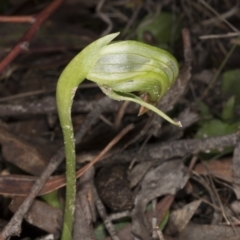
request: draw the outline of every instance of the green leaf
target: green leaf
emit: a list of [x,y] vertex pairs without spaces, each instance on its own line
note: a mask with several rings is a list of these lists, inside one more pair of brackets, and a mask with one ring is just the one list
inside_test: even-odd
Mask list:
[[233,120],[234,120],[234,114],[235,116],[234,112],[235,98],[234,96],[230,98],[229,98],[225,105],[224,106],[222,112],[222,119],[226,121]]
[[197,99],[196,104],[198,107],[200,112],[200,116],[205,119],[209,119],[212,118],[212,114],[208,106],[208,105],[203,102],[199,100],[198,101]]
[[168,222],[170,214],[170,213],[171,212],[167,211],[159,225],[160,230],[163,230]]
[[[204,123],[200,129],[198,131],[195,136],[195,138],[199,138],[214,137],[221,136],[233,133],[235,133],[238,129],[240,125],[240,122],[232,124],[229,124],[217,119],[213,119]],[[209,160],[214,158],[218,156],[222,156],[228,153],[233,151],[233,149],[231,148],[226,148],[222,149],[215,149],[210,151],[206,148],[205,153],[201,153],[200,156],[203,160]]]
[[230,96],[235,96],[235,104],[239,106],[240,104],[240,69],[234,69],[236,70],[231,70],[224,73],[222,77],[222,92]]
[[61,206],[58,196],[58,191],[55,191],[51,192],[47,194],[41,196],[43,200],[44,200],[50,205],[57,208],[61,208]]
[[165,12],[161,12],[158,16],[154,17],[151,15],[146,16],[143,20],[139,27],[137,34],[137,39],[140,41],[144,42],[144,33],[146,32],[150,32],[154,38],[154,39],[158,41],[161,47],[169,43],[173,40],[173,41],[177,40],[180,36],[181,23],[178,17],[175,15],[171,13]]
[[[94,232],[97,240],[101,240],[105,239],[108,235],[108,234],[105,227],[103,223],[102,223],[98,225]],[[118,221],[113,223],[114,228],[116,231],[117,232],[124,228],[125,227],[129,224],[131,223],[131,222],[130,218],[126,217],[124,218],[123,218],[119,220]]]
[[203,124],[203,125],[198,131],[195,137],[198,138],[203,138],[210,137],[221,136],[233,133],[237,131],[240,124],[240,123],[229,124],[217,119],[213,119],[209,121]]
[[108,235],[108,234],[105,227],[103,223],[102,223],[100,224],[96,227],[96,228],[94,232],[95,234],[95,236],[97,240],[101,240],[105,239]]

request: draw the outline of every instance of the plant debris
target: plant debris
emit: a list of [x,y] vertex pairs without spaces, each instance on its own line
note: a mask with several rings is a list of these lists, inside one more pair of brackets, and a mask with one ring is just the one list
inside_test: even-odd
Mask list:
[[10,1],[4,0],[0,7],[0,169],[0,240],[4,240],[12,236],[16,239],[59,239],[62,231],[63,209],[65,198],[65,172],[63,140],[56,110],[55,92],[57,79],[70,60],[87,45],[101,36],[122,30],[119,40],[129,39],[138,40],[165,49],[173,54],[179,62],[180,72],[176,83],[156,106],[174,119],[180,119],[183,126],[181,129],[170,125],[157,115],[149,112],[137,118],[139,108],[136,104],[113,101],[103,95],[96,85],[86,81],[77,91],[72,110],[73,123],[75,132],[77,159],[76,176],[78,180],[73,239],[120,240],[158,240],[210,240],[239,239],[240,231],[240,214],[239,209],[240,187],[239,162],[240,154],[239,111],[240,107],[239,76],[239,40],[240,6],[232,1],[188,1],[133,1],[129,0],[119,1],[102,0],[98,1],[55,0],[51,1]]

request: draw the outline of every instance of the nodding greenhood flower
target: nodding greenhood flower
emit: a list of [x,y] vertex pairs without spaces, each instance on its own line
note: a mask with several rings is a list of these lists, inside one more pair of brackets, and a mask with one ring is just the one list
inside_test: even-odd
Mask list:
[[177,62],[173,56],[164,50],[142,43],[134,41],[124,41],[122,42],[112,43],[102,48],[97,61],[93,67],[87,75],[87,78],[97,83],[103,89],[107,88],[121,95],[123,93],[139,92],[141,94],[148,93],[150,102],[155,103],[161,98],[176,80],[178,73],[178,66]]
[[[127,100],[139,103],[139,104],[148,109],[152,110],[172,123],[180,126],[180,122],[175,122],[159,110],[148,103],[154,104],[159,101],[176,80],[179,70],[177,61],[171,54],[164,50],[142,43],[134,41],[124,41],[115,43],[104,46],[100,51],[97,61],[86,76],[86,78],[97,83],[106,95],[116,100]],[[137,96],[144,94],[147,98],[147,102]]]
[[[178,75],[179,70],[177,61],[171,54],[164,50],[142,43],[134,41],[122,41],[114,43],[109,43],[120,33],[114,33],[99,39],[89,45],[72,60],[65,69],[60,78],[58,83],[59,95],[57,92],[57,101],[61,102],[66,100],[68,97],[64,97],[68,86],[73,84],[71,92],[74,92],[79,83],[85,78],[97,83],[104,93],[111,98],[117,100],[126,100],[138,103],[142,106],[155,112],[173,124],[181,126],[179,122],[174,121],[154,106],[174,83]],[[138,97],[142,95],[146,97],[147,101]],[[65,80],[65,84],[61,83]]]
[[[170,54],[164,50],[135,41],[126,41],[110,43],[119,33],[114,33],[101,38],[95,41],[82,50],[66,67],[62,73],[58,81],[56,94],[59,117],[64,136],[66,159],[66,187],[66,203],[62,239],[71,239],[75,193],[75,145],[71,117],[71,108],[76,89],[81,82],[86,78],[97,83],[106,95],[115,100],[128,100],[139,104],[143,107],[153,111],[175,125],[181,126],[180,122],[175,122],[153,105],[163,96],[176,80],[178,73],[178,65],[176,59]],[[147,101],[142,100],[140,95],[145,95]]]

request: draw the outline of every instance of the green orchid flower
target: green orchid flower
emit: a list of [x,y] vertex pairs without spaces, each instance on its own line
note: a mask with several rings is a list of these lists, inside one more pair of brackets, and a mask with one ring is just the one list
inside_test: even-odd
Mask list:
[[[109,43],[120,33],[114,33],[101,38],[95,41],[82,50],[66,67],[62,73],[57,84],[57,104],[60,122],[63,131],[65,147],[66,161],[66,201],[62,240],[70,240],[72,237],[72,230],[75,199],[75,144],[71,116],[71,109],[74,96],[79,84],[86,78],[98,84],[104,93],[109,97],[116,100],[125,100],[134,102],[139,104],[145,108],[153,111],[171,123],[181,127],[180,122],[175,122],[165,114],[154,106],[169,89],[174,83],[178,75],[179,70],[177,61],[171,54],[164,50],[142,43],[134,41],[124,41],[113,43]],[[141,98],[141,94],[147,96],[147,101]]]

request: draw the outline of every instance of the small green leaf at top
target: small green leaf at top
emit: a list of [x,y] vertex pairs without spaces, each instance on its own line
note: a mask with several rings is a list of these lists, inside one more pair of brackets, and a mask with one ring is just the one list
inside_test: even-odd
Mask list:
[[234,110],[235,100],[235,96],[231,96],[233,97],[230,97],[226,103],[224,104],[222,112],[222,119],[225,121],[233,121],[235,116]]
[[139,26],[137,33],[137,40],[141,41],[142,42],[146,42],[145,39],[144,34],[146,33],[150,33],[153,37],[159,44],[157,44],[159,48],[160,47],[164,48],[168,48],[168,44],[175,41],[180,38],[181,25],[181,21],[179,21],[179,17],[172,13],[165,12],[161,12],[160,14],[154,17],[151,15],[147,15]]
[[169,220],[170,214],[169,209],[164,216],[162,220],[159,225],[160,230],[162,231],[165,227],[167,224]]
[[229,124],[222,121],[223,120],[216,119],[212,119],[202,125],[197,132],[196,136],[194,137],[198,138],[202,138],[211,137],[221,136],[233,133],[237,131],[240,124],[240,123]]
[[44,200],[50,205],[53,207],[60,208],[61,210],[61,206],[58,195],[58,191],[56,190],[54,191],[49,193],[41,196],[43,200]]
[[231,96],[235,96],[235,106],[240,106],[240,69],[234,69],[236,70],[232,70],[224,72],[222,76],[222,92],[227,95],[231,97]]
[[[211,119],[211,120],[204,122],[200,128],[198,130],[195,136],[195,138],[199,138],[216,137],[234,133],[239,129],[240,123],[240,122],[231,124],[221,121],[223,120],[215,119]],[[208,149],[205,149],[205,152],[200,154],[200,157],[204,160],[211,159],[218,156],[219,157],[224,155],[233,151],[233,149],[231,148],[226,148],[222,149],[217,149],[209,151]]]
[[213,116],[210,110],[208,105],[203,102],[203,101],[198,100],[197,99],[196,104],[199,110],[200,115],[204,120],[208,119],[211,119]]
[[[96,227],[94,231],[96,239],[98,240],[102,240],[106,238],[108,235],[108,234],[104,225],[104,223],[102,223],[100,224]],[[117,232],[121,230],[125,227],[131,223],[131,222],[130,218],[126,217],[126,218],[119,219],[119,220],[113,223],[114,228]]]

